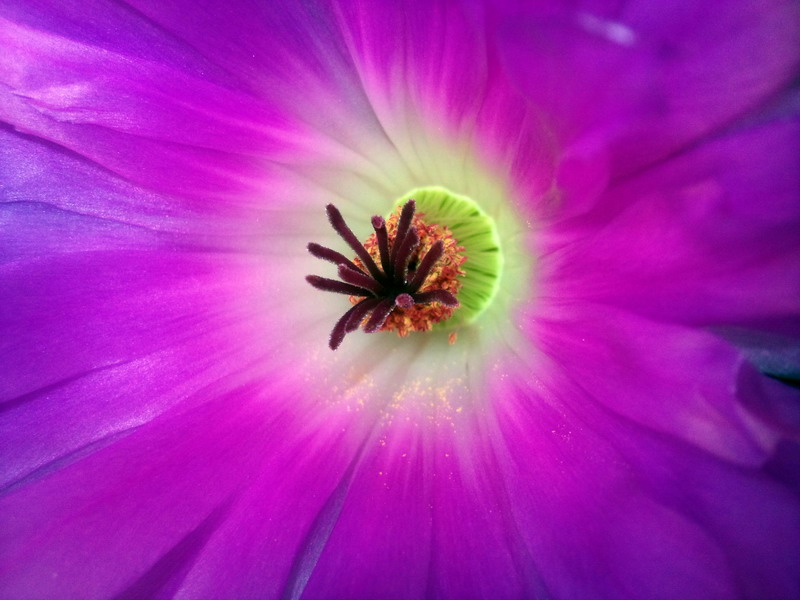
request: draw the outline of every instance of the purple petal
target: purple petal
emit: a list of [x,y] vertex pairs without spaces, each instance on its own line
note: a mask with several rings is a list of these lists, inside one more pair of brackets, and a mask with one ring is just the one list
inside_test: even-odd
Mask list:
[[[614,2],[603,2],[574,6],[565,4],[504,2],[495,17],[503,62],[515,80],[535,104],[554,116],[562,137],[585,145],[590,139],[601,138],[610,148],[612,177],[629,174],[756,107],[793,79],[799,61],[796,49],[800,41],[800,16],[797,4],[786,0],[761,1],[733,0],[712,6],[685,0],[665,5],[654,0],[643,0],[620,7]],[[536,56],[547,56],[548,60],[536,60]]]
[[565,312],[555,309],[548,311],[549,316],[532,314],[526,326],[544,352],[585,387],[606,409],[631,422],[702,448],[706,451],[729,460],[755,466],[761,464],[773,449],[777,435],[741,411],[739,396],[753,391],[737,389],[741,376],[752,368],[740,351],[727,342],[710,334],[679,326],[658,323],[606,306],[588,305]]
[[[294,127],[275,111],[268,111],[242,93],[235,93],[162,65],[132,62],[127,57],[6,22],[0,37],[7,50],[0,59],[0,78],[5,86],[0,105],[0,116],[18,129],[63,145],[122,175],[160,189],[207,196],[250,186],[257,174],[256,161],[243,154],[284,152],[276,138],[288,140]],[[239,120],[231,122],[230,114],[239,115]]]
[[[16,514],[21,517],[3,524],[5,534],[31,539],[46,533],[47,545],[2,547],[4,565],[8,566],[1,585],[5,596],[82,596],[112,597],[123,592],[133,596],[137,590],[195,588],[201,596],[216,597],[237,590],[246,597],[255,588],[278,595],[283,581],[288,577],[294,552],[302,544],[307,525],[324,506],[326,497],[336,488],[357,448],[340,445],[341,432],[315,440],[313,456],[300,468],[293,457],[309,451],[308,440],[287,437],[286,428],[299,432],[304,426],[298,414],[284,420],[270,396],[282,396],[285,390],[257,384],[222,393],[187,410],[180,410],[157,419],[123,439],[74,465],[5,496],[0,502],[4,514]],[[100,564],[115,563],[115,569],[86,569],[86,561],[73,560],[88,553]],[[244,558],[266,551],[276,554],[268,564]],[[206,579],[224,564],[229,579]],[[302,494],[312,483],[319,495]],[[265,509],[274,519],[262,519]],[[341,416],[330,416],[344,426]],[[338,454],[334,460],[326,448]],[[60,578],[44,575],[59,572]],[[230,545],[233,534],[239,542]],[[286,454],[269,449],[280,447]]]
[[[798,498],[763,478],[757,470],[743,469],[647,427],[636,427],[604,408],[612,393],[627,394],[629,370],[621,377],[609,372],[604,389],[592,389],[596,380],[585,382],[573,373],[576,361],[558,368],[544,362],[538,377],[526,370],[497,384],[492,392],[505,444],[492,448],[501,458],[514,524],[551,593],[557,597],[678,597],[687,598],[732,597],[742,593],[747,597],[791,597],[800,592],[800,582],[789,565],[800,548]],[[752,547],[764,548],[764,552],[751,553]],[[691,371],[702,378],[703,370]],[[564,554],[551,553],[555,546]]]
[[[424,465],[424,449],[419,434],[408,429],[396,432],[381,446],[377,438],[369,441],[372,451],[367,453],[351,478],[337,518],[328,531],[311,531],[315,538],[325,537],[316,549],[310,542],[297,570],[298,576],[290,589],[299,597],[323,597],[334,587],[346,598],[420,598],[425,596],[432,557],[432,543],[429,472]],[[399,458],[399,453],[405,453],[405,458]]]
[[795,234],[800,224],[800,204],[797,200],[800,172],[794,167],[800,148],[800,129],[790,121],[735,134],[681,156],[608,191],[602,204],[580,224],[571,226],[572,243],[565,245],[563,237],[547,252],[540,268],[553,285],[544,295],[610,302],[653,317],[694,324],[766,327],[785,334],[800,330],[800,265],[796,259],[800,250],[800,238]]

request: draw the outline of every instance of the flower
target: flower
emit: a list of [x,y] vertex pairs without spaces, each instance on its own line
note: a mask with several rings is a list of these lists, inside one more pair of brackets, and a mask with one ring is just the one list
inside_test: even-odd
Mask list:
[[[790,0],[579,2],[239,3],[88,0],[79,4],[17,2],[0,6],[2,147],[1,396],[0,596],[4,598],[791,598],[800,596],[797,391],[754,367],[790,381],[800,328],[800,271],[796,96],[798,5]],[[483,210],[497,234],[496,276],[481,282],[470,261],[492,250],[475,247],[440,215],[466,253],[459,303],[475,308],[468,320],[454,314],[431,332],[354,334],[332,353],[328,333],[349,299],[313,290],[304,279],[322,266],[305,250],[308,242],[348,253],[324,217],[324,206],[334,203],[363,242],[374,215],[385,218],[410,194],[419,202],[434,190],[468,198]]]
[[[346,311],[334,326],[329,345],[333,351],[341,344],[345,335],[359,328],[363,322],[365,332],[373,333],[382,330],[398,330],[403,338],[411,331],[431,331],[434,324],[450,318],[460,303],[454,294],[461,285],[457,278],[466,274],[460,267],[466,259],[459,253],[465,249],[457,245],[449,229],[441,225],[427,226],[416,213],[416,201],[411,199],[404,203],[399,216],[395,215],[387,227],[387,221],[378,215],[371,219],[375,232],[363,246],[346,224],[340,212],[331,204],[327,209],[333,228],[351,247],[358,257],[355,262],[328,248],[311,243],[308,247],[310,253],[316,257],[337,264],[340,281],[312,275],[305,279],[316,289],[350,295],[354,305]],[[451,250],[450,256],[446,256],[445,241]]]

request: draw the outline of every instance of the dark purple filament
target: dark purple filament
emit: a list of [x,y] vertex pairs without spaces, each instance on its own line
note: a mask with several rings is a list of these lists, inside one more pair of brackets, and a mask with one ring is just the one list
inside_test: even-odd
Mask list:
[[364,298],[346,312],[337,322],[331,333],[329,345],[334,351],[341,344],[346,334],[356,330],[365,319],[364,331],[370,333],[379,331],[395,307],[409,308],[415,305],[436,302],[453,307],[459,306],[458,299],[451,293],[444,290],[430,290],[420,293],[420,288],[444,253],[444,243],[440,240],[436,241],[414,269],[410,267],[409,263],[420,242],[416,229],[412,226],[416,205],[412,198],[402,207],[395,240],[389,240],[385,220],[378,216],[372,217],[380,258],[380,267],[346,224],[339,210],[332,204],[327,205],[326,210],[332,226],[351,248],[364,266],[360,268],[343,254],[315,243],[310,243],[307,248],[313,256],[338,265],[339,280],[310,275],[305,278],[314,287],[321,290]]

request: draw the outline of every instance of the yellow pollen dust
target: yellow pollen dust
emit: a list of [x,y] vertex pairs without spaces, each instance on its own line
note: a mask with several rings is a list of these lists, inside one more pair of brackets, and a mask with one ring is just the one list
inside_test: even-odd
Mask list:
[[[467,258],[462,254],[466,249],[459,245],[448,227],[436,224],[429,225],[423,221],[424,213],[415,213],[412,223],[419,237],[420,243],[412,254],[409,264],[409,279],[416,267],[435,242],[441,240],[444,245],[444,253],[431,271],[419,291],[445,290],[457,296],[462,284],[459,278],[466,274],[462,267]],[[430,331],[435,324],[449,319],[458,307],[449,307],[434,301],[434,303],[414,305],[408,309],[396,306],[383,325],[380,331],[396,331],[399,337],[406,337],[411,331]],[[391,246],[396,236],[401,207],[386,220],[387,233]],[[373,233],[363,244],[378,265],[380,263],[380,253],[376,235]],[[362,298],[350,296],[351,304],[356,304]],[[356,258],[353,262],[362,268],[361,262]]]

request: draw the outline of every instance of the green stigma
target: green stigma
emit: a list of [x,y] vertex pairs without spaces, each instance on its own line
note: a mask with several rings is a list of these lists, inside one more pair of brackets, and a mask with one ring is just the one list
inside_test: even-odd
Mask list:
[[450,318],[434,325],[434,329],[443,330],[457,329],[474,322],[491,304],[497,295],[503,263],[502,248],[494,220],[484,212],[476,202],[465,196],[453,193],[443,187],[425,187],[412,190],[394,203],[393,212],[411,199],[416,200],[418,212],[423,213],[425,222],[439,224],[449,228],[458,244],[466,250],[462,253],[467,259],[462,268],[466,273],[461,279],[462,286],[457,295],[460,306]]

